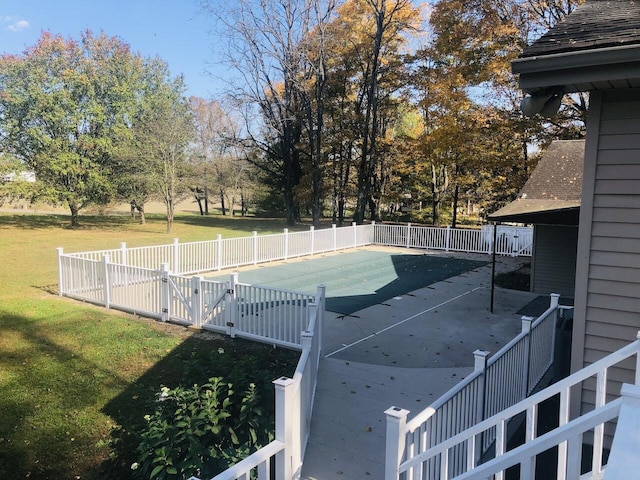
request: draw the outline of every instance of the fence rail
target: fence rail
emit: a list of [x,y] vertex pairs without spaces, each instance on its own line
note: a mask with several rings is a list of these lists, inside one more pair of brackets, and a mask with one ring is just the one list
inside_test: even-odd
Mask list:
[[[397,472],[406,470],[405,464],[414,464],[413,459],[463,431],[477,424],[486,418],[522,400],[532,393],[553,363],[555,331],[559,312],[558,295],[552,294],[549,308],[536,320],[530,317],[522,317],[522,332],[489,359],[486,351],[475,351],[475,371],[459,383],[405,425],[398,436],[387,436],[387,480],[397,478]],[[460,444],[448,452],[447,469],[454,475],[467,469],[469,456],[486,452],[495,439],[495,430],[490,430],[472,447],[478,452],[470,452],[468,444]],[[442,466],[440,457],[434,456],[411,470],[411,475],[426,474],[426,478],[439,478]],[[393,423],[398,410],[390,409],[389,422]]]

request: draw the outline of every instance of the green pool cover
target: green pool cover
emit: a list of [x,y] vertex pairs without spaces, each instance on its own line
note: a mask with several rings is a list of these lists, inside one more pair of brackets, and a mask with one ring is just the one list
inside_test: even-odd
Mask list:
[[[317,285],[322,284],[326,287],[326,310],[347,315],[395,297],[477,268],[489,262],[441,257],[431,255],[399,254],[379,251],[359,250],[337,255],[314,257],[301,261],[293,261],[276,265],[264,264],[239,273],[239,282],[315,294]],[[227,280],[228,275],[207,276],[208,279]]]

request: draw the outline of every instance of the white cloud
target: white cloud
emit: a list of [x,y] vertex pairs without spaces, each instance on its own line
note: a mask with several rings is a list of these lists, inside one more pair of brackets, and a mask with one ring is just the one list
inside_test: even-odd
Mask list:
[[0,22],[7,24],[7,30],[14,32],[18,32],[30,28],[30,23],[26,20],[22,19],[15,15],[7,15],[3,16],[0,16]]
[[17,32],[24,30],[30,27],[30,25],[28,21],[24,20],[20,20],[16,22],[11,24],[7,27],[10,31]]

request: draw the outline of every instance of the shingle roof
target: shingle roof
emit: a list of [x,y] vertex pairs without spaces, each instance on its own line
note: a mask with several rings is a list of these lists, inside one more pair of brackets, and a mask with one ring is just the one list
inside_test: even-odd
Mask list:
[[581,199],[583,165],[585,144],[585,140],[559,140],[552,142],[541,158],[537,166],[524,186],[516,200],[489,216],[490,220],[517,221],[526,222],[526,217],[547,212],[556,212],[564,210],[579,208]]
[[640,0],[589,0],[571,13],[530,46],[526,48],[520,57],[522,58],[568,52],[640,44]]

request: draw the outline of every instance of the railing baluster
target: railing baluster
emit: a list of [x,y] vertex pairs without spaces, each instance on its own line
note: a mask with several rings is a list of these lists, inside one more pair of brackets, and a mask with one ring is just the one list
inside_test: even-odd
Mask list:
[[[558,457],[557,476],[557,480],[566,480],[567,476],[567,441],[558,444]],[[566,387],[560,394],[559,421],[559,427],[569,422],[569,411],[570,389]]]

